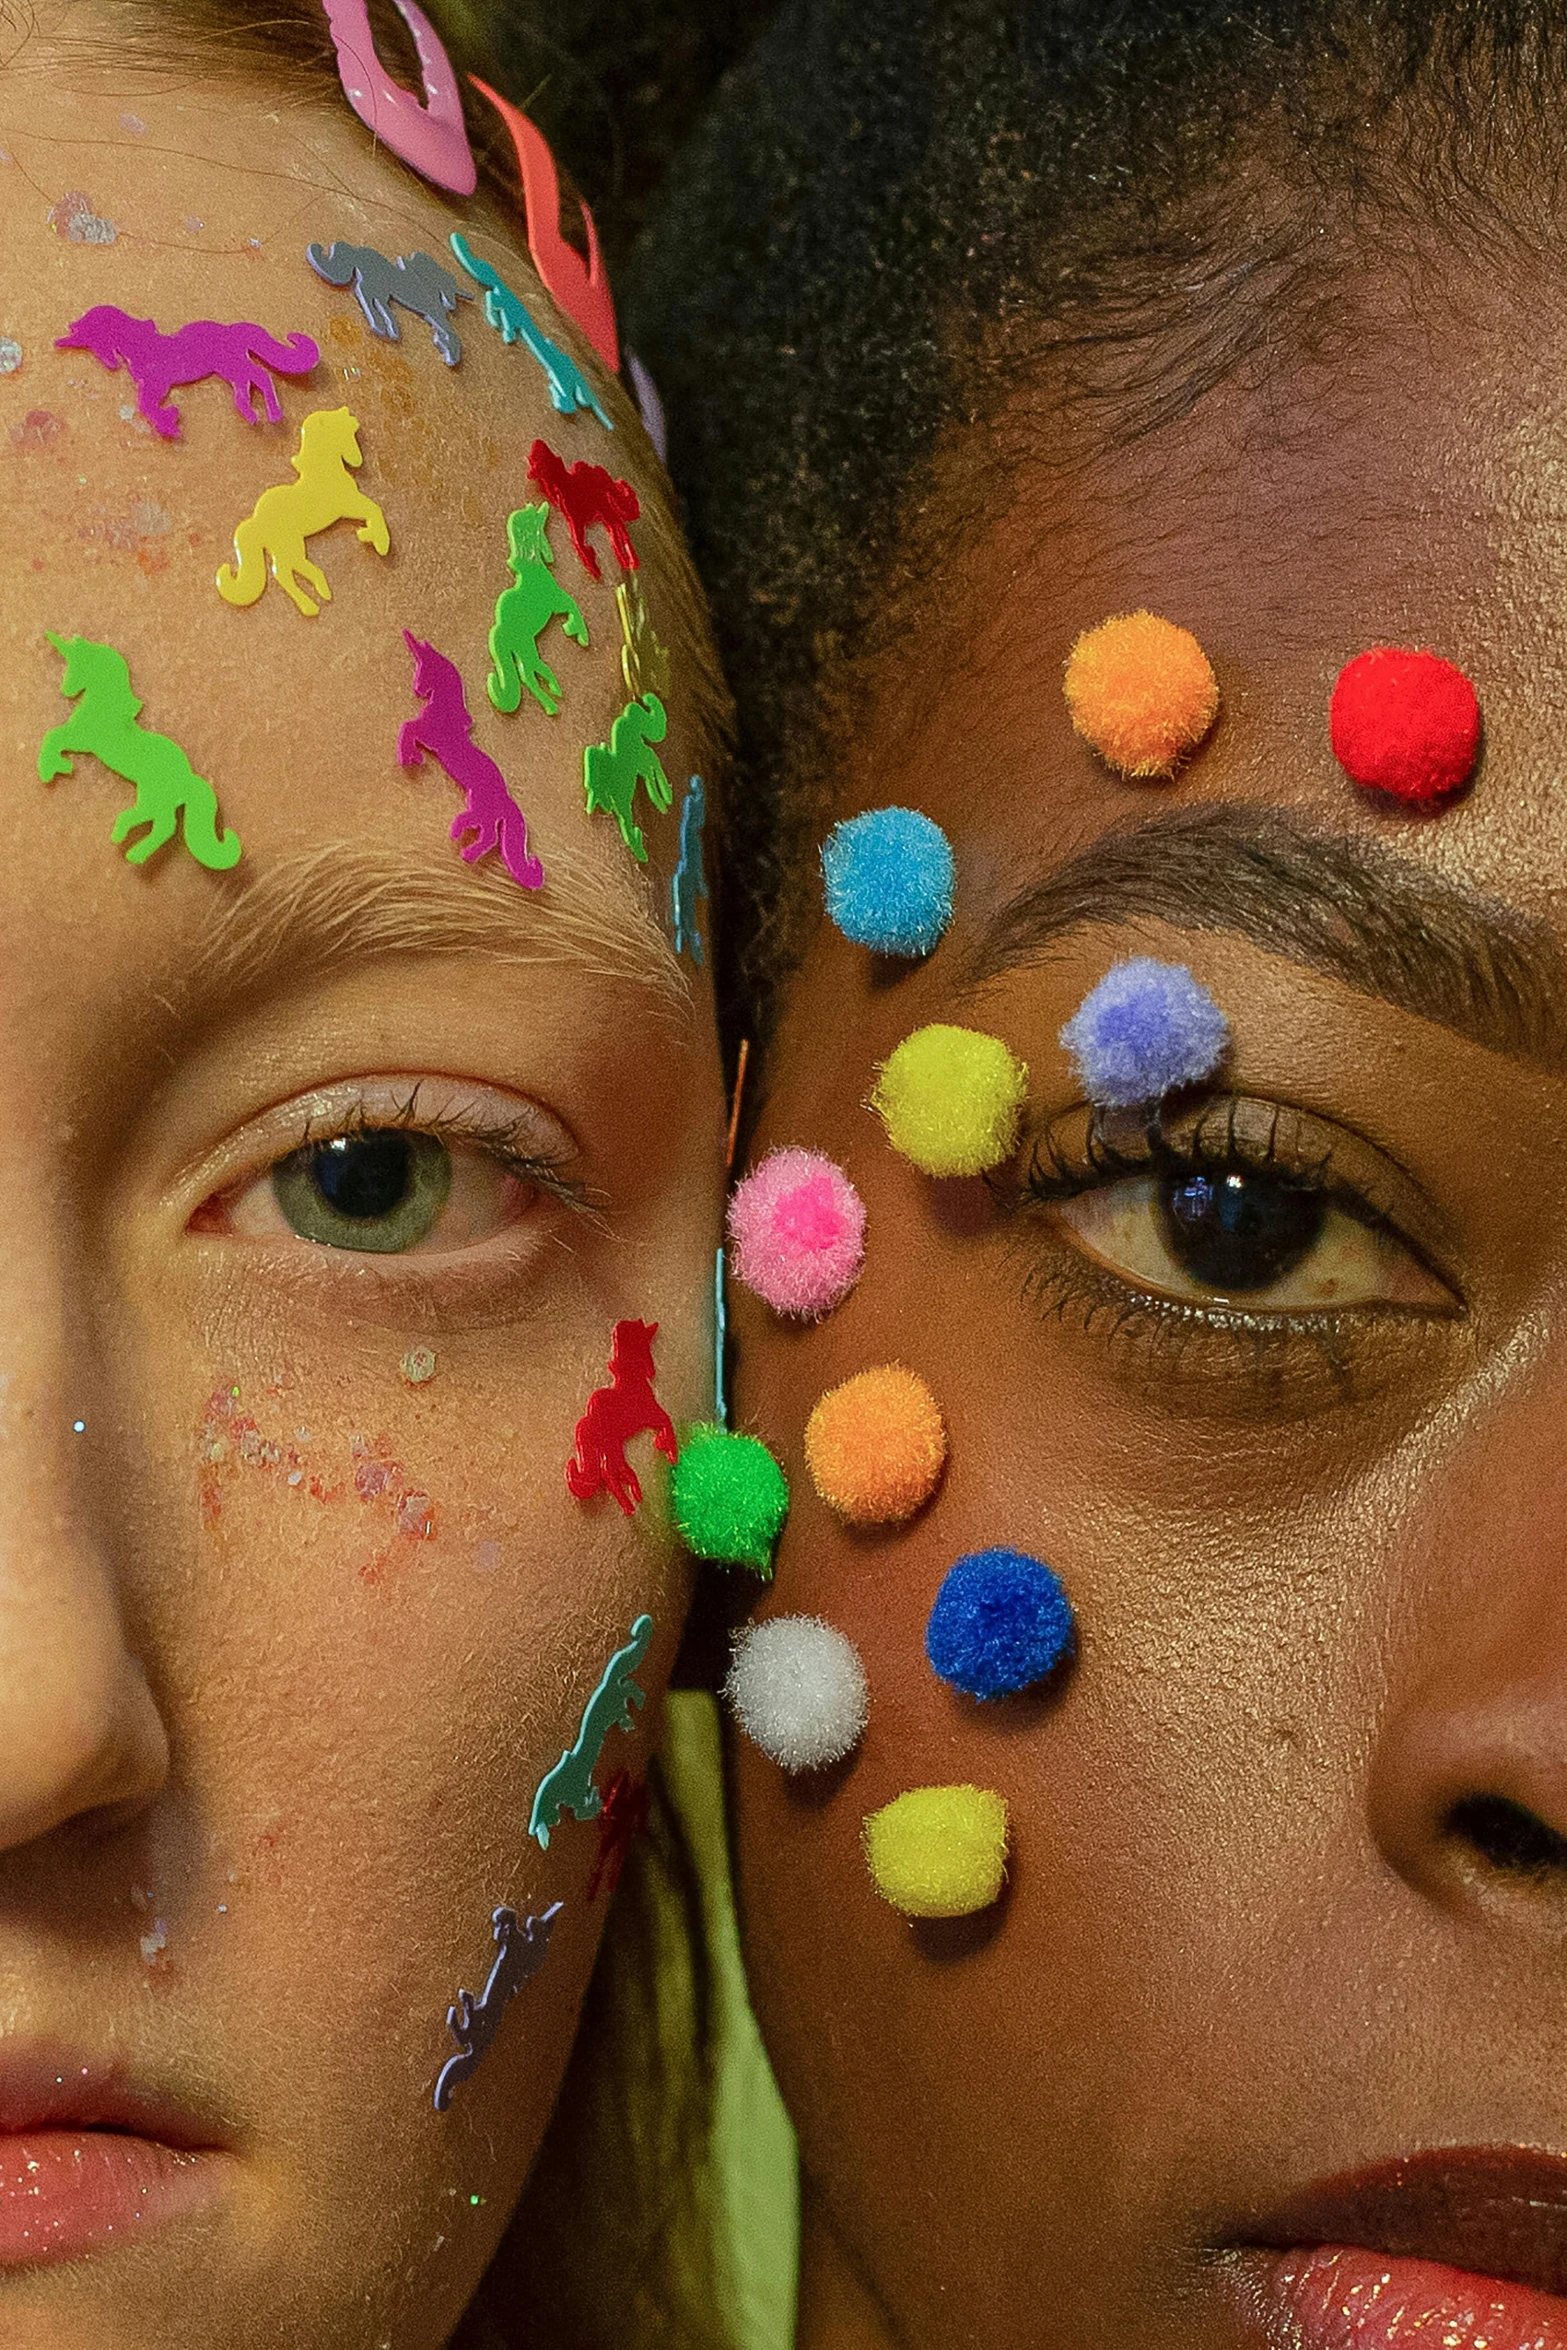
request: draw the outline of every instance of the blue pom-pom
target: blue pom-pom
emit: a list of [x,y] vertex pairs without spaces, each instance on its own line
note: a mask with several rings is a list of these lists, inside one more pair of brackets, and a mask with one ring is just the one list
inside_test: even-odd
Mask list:
[[952,849],[941,827],[923,813],[908,808],[888,807],[863,813],[836,826],[821,849],[828,917],[850,941],[884,954],[912,958],[930,954],[943,935],[952,916],[955,868]]
[[1170,1091],[1202,1082],[1213,1074],[1229,1045],[1229,1023],[1214,998],[1186,967],[1139,956],[1119,961],[1091,991],[1060,1032],[1060,1041],[1072,1055],[1089,1101],[1119,1109],[1154,1102]]
[[926,1654],[935,1672],[959,1690],[975,1698],[986,1699],[1025,1689],[1049,1674],[1074,1645],[1074,1619],[1070,1600],[1052,1568],[1024,1553],[998,1548],[965,1555],[949,1570],[936,1597],[926,1628]]

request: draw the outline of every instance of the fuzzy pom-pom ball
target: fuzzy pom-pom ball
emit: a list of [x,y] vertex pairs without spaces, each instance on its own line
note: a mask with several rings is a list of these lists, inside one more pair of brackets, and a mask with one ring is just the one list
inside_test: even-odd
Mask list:
[[1118,961],[1092,989],[1060,1032],[1060,1042],[1072,1055],[1088,1100],[1104,1107],[1128,1107],[1154,1102],[1173,1089],[1202,1082],[1213,1074],[1229,1045],[1229,1023],[1215,999],[1185,966],[1137,956]]
[[818,1318],[840,1302],[859,1278],[864,1256],[865,1208],[844,1170],[819,1153],[793,1147],[775,1150],[736,1188],[729,1205],[730,1268],[735,1277],[781,1314]]
[[1135,779],[1167,779],[1209,733],[1219,709],[1219,688],[1211,665],[1192,632],[1144,610],[1111,618],[1079,636],[1065,665],[1065,695],[1074,728],[1110,766]]
[[858,1744],[868,1717],[868,1687],[859,1652],[846,1635],[818,1617],[780,1616],[747,1628],[736,1639],[724,1693],[742,1730],[770,1760],[791,1773],[820,1769],[842,1760]]
[[836,826],[821,849],[828,918],[850,941],[886,955],[913,958],[930,954],[951,921],[955,880],[954,854],[944,832],[929,816],[910,808],[890,807],[865,812]]
[[1416,803],[1445,798],[1460,789],[1471,777],[1481,741],[1481,712],[1473,684],[1455,665],[1432,653],[1383,646],[1363,651],[1342,668],[1334,688],[1330,709],[1330,740],[1335,757],[1356,784]]
[[935,1672],[952,1686],[977,1699],[989,1699],[1028,1688],[1047,1676],[1070,1650],[1074,1639],[1074,1612],[1060,1579],[1046,1563],[1012,1549],[996,1548],[960,1557],[944,1579],[927,1621],[926,1654]]
[[1015,1149],[1028,1078],[1027,1070],[1000,1038],[966,1028],[938,1023],[920,1029],[904,1039],[878,1071],[870,1105],[879,1113],[892,1146],[926,1174],[941,1177],[977,1176],[1007,1159]]
[[968,1915],[988,1907],[999,1897],[1004,1879],[1008,1832],[1007,1804],[1000,1794],[971,1785],[912,1788],[863,1821],[862,1846],[877,1890],[895,1908],[912,1917],[942,1918]]
[[865,1370],[824,1394],[813,1408],[805,1432],[806,1460],[817,1493],[838,1515],[853,1525],[903,1523],[922,1507],[933,1492],[947,1457],[946,1429],[935,1396],[920,1375],[896,1364]]
[[770,1579],[772,1550],[788,1512],[788,1489],[783,1470],[758,1437],[702,1422],[689,1430],[669,1479],[672,1522],[687,1549],[698,1558],[746,1567]]

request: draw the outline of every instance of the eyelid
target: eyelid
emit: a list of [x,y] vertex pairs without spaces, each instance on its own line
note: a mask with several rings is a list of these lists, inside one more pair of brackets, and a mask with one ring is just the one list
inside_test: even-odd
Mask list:
[[322,1141],[366,1127],[404,1126],[491,1150],[565,1202],[587,1208],[594,1203],[576,1169],[581,1157],[576,1139],[557,1115],[530,1099],[474,1080],[393,1072],[358,1076],[309,1089],[253,1118],[179,1174],[171,1188],[185,1203],[187,1217],[204,1203],[266,1173],[273,1164],[312,1141]]

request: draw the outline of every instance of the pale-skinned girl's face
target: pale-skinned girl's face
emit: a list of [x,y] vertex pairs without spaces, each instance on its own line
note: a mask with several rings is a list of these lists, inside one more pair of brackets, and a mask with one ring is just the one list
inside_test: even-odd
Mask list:
[[[1388,2311],[1295,2331],[1265,2247],[1340,2240],[1560,2289],[1566,2282],[1567,1639],[1562,1630],[1562,1416],[1567,1397],[1562,734],[1559,336],[1470,285],[1436,315],[1385,285],[1338,344],[1334,379],[1281,368],[1264,397],[1232,385],[1150,444],[1076,473],[1026,465],[975,526],[962,560],[933,571],[849,725],[837,811],[911,803],[947,829],[958,869],[956,922],[925,965],[878,965],[823,924],[787,999],[756,1144],[818,1147],[847,1167],[869,1210],[865,1274],[835,1314],[802,1329],[742,1301],[739,1405],[790,1470],[794,1503],[763,1612],[820,1614],[857,1643],[870,1680],[870,1725],[851,1764],[805,1788],[737,1739],[735,1776],[746,1943],[762,2023],[801,2136],[808,2207],[803,2342],[926,2350],[1235,2350],[1240,2343],[1383,2345],[1405,2340]],[[1136,953],[1187,964],[1229,1014],[1235,1049],[1215,1096],[1250,1136],[1260,1228],[1308,1182],[1318,1200],[1278,1278],[1181,1254],[1149,1178],[1080,1166],[1082,1088],[1057,1032],[1115,959]],[[1327,702],[1340,666],[1376,642],[1437,649],[1475,679],[1485,714],[1485,759],[1470,796],[1440,815],[1400,816],[1354,791],[1329,752]],[[1070,729],[1060,674],[1078,631],[1145,605],[1196,632],[1224,694],[1218,731],[1171,788],[1118,783]],[[865,1102],[877,1063],[931,1020],[998,1033],[1029,1066],[1028,1138],[1008,1180],[941,1185],[892,1152]],[[884,1535],[848,1532],[811,1490],[801,1436],[815,1399],[854,1371],[898,1360],[930,1381],[951,1433],[946,1479],[922,1517]],[[1077,1612],[1077,1661],[1032,1695],[961,1698],[925,1662],[924,1624],[947,1568],[992,1544],[1030,1551],[1059,1571]],[[860,1850],[860,1821],[908,1787],[969,1783],[1006,1796],[1013,1843],[1003,1899],[951,1924],[912,1925],[878,1897]],[[1424,2341],[1558,2344],[1567,2332],[1516,2297],[1498,2317]],[[1289,872],[1258,881],[1257,822],[1283,813],[1301,834]],[[1538,2169],[1500,2155],[1394,2175],[1378,2166],[1451,2148],[1556,2150]],[[1220,810],[1198,857],[1142,831]],[[1362,845],[1384,853],[1359,922],[1342,917]]]
[[[309,241],[446,256],[455,214],[369,145],[344,103],[238,83],[97,81],[32,44],[0,80],[1,330],[22,361],[0,379],[7,554],[0,575],[9,810],[0,891],[0,1186],[9,1234],[0,1305],[0,2329],[8,2350],[435,2350],[454,2326],[507,2220],[551,2107],[607,1901],[587,1891],[599,1834],[566,1812],[545,1852],[528,1833],[531,1800],[638,1615],[653,1617],[644,1713],[608,1736],[599,1775],[640,1770],[686,1596],[654,1496],[636,1516],[568,1492],[563,1471],[618,1320],[656,1322],[656,1391],[678,1420],[710,1408],[709,1294],[721,1115],[710,1012],[667,923],[681,794],[695,761],[677,657],[663,754],[675,812],[640,807],[651,863],[636,867],[610,815],[584,812],[582,758],[626,702],[613,562],[596,585],[554,524],[555,577],[577,602],[588,642],[547,641],[563,706],[490,707],[486,642],[534,437],[649,486],[646,440],[552,410],[541,369],[463,302],[455,369],[411,310],[392,343],[305,263]],[[82,710],[46,630],[123,653],[145,730],[178,743],[244,848],[232,871],[206,870],[178,839],[138,869],[110,836],[134,786],[79,741],[42,781],[39,746]],[[222,380],[177,388],[179,438],[149,432],[130,377],[54,340],[100,303],[170,330],[190,319],[249,320],[320,344],[313,376],[280,383],[282,424],[243,421]],[[305,414],[346,407],[359,424],[357,486],[386,516],[385,556],[344,521],[308,540],[332,597],[307,619],[273,580],[247,609],[214,588],[238,523],[289,471]],[[399,765],[398,728],[420,712],[405,628],[459,663],[477,744],[501,765],[547,875],[536,893],[448,838],[461,797],[434,757]],[[560,1902],[545,1956],[444,2115],[432,2103],[458,1990],[484,1990],[498,1907],[535,1919]],[[569,342],[514,245],[474,225],[470,238]],[[671,637],[670,570],[644,535],[641,580],[655,630]]]

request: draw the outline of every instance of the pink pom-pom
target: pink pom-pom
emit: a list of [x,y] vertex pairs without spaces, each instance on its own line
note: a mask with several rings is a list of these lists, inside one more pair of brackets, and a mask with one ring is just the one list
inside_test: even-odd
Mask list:
[[728,1229],[732,1247],[731,1268],[736,1278],[781,1314],[817,1318],[836,1306],[854,1285],[863,1265],[865,1210],[859,1195],[841,1168],[821,1154],[795,1147],[773,1151],[737,1188],[729,1204]]

